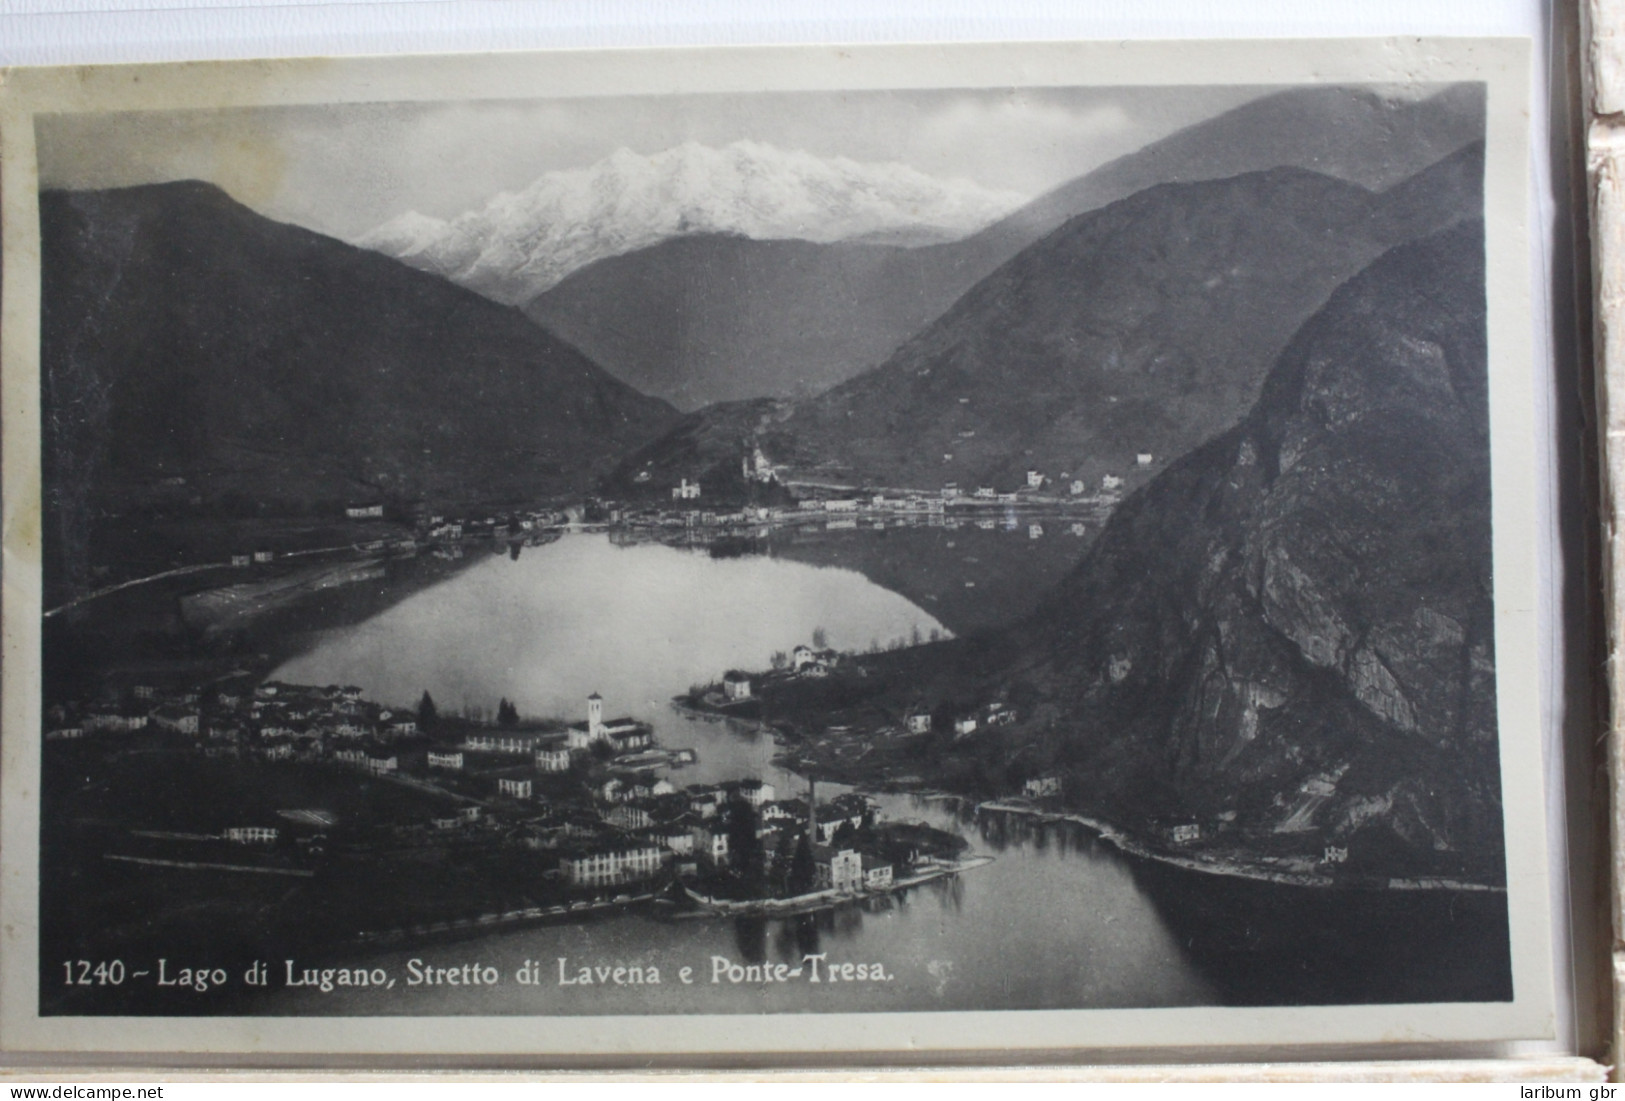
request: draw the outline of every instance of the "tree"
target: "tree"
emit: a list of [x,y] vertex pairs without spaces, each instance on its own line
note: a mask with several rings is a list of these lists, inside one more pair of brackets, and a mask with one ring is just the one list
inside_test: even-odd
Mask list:
[[781,833],[780,837],[769,872],[769,885],[774,894],[782,897],[790,893],[789,883],[795,845],[787,833]]
[[791,863],[788,881],[788,892],[791,896],[811,893],[817,886],[817,874],[816,863],[812,845],[807,832],[803,831],[797,841]]
[[879,838],[875,813],[873,808],[866,808],[857,829],[855,839],[858,844],[866,846],[874,844]]
[[497,712],[497,720],[500,725],[508,727],[516,726],[519,721],[519,717],[516,706],[504,697],[500,700]]
[[827,636],[825,630],[822,626],[814,627],[812,634],[812,644],[814,649],[827,649]]
[[766,883],[765,855],[758,833],[758,816],[755,808],[737,795],[727,803],[727,831],[729,863],[752,896],[759,897],[765,893]]
[[437,707],[429,692],[425,689],[418,705],[418,718],[420,727],[427,728],[433,725],[438,717]]
[[775,670],[782,670],[788,665],[789,659],[785,651],[779,650],[773,652],[770,659],[771,667]]

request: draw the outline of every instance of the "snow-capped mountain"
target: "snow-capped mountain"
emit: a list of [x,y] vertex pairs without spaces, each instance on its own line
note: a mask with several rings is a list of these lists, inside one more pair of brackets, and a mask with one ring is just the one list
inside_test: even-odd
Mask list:
[[586,168],[547,173],[522,190],[498,195],[484,207],[445,221],[414,212],[403,214],[363,235],[355,243],[447,277],[502,302],[524,303],[586,264],[687,234],[722,233],[761,240],[798,239],[822,243],[858,239],[914,244],[958,239],[977,231],[1020,206],[1029,196],[989,189],[966,179],[938,179],[899,163],[861,163],[842,157],[827,158],[750,141],[739,141],[719,149],[691,142],[647,157],[624,148]]

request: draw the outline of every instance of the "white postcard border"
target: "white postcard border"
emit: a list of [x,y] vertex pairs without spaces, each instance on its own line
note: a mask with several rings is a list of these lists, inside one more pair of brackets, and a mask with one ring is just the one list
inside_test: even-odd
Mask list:
[[[4,595],[0,616],[0,1049],[68,1052],[496,1054],[700,1058],[729,1053],[784,1053],[791,1034],[796,1052],[938,1053],[1215,1045],[1448,1042],[1550,1037],[1554,1031],[1538,672],[1534,373],[1527,235],[1529,44],[1525,39],[1403,39],[1117,42],[906,46],[688,48],[10,70],[0,75],[0,199],[5,251],[0,306]],[[163,1018],[39,1017],[37,951],[40,605],[38,186],[32,119],[34,113],[215,108],[348,102],[502,99],[711,92],[1088,85],[1398,83],[1482,80],[1489,87],[1485,197],[1498,697],[1514,1002],[1453,1005],[816,1014],[731,1016]]]

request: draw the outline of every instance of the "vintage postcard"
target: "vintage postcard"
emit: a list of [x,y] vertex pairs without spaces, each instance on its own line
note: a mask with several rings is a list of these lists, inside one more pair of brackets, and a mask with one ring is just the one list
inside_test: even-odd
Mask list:
[[1528,43],[1415,39],[624,51],[9,71],[0,94],[4,219],[4,644],[0,1044],[46,1051],[474,1053],[689,1058],[731,1053],[1048,1051],[1113,1046],[1476,1041],[1550,1036],[1552,1001],[1535,622],[1535,476],[1526,208]]

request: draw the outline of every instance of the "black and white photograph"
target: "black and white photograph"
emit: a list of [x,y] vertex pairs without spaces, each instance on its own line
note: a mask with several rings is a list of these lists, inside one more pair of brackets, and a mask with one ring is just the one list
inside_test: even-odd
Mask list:
[[[680,1028],[708,1049],[798,1050],[827,1017],[859,1048],[952,1027],[1035,1037],[1167,1043],[1244,1020],[1260,1039],[1377,1040],[1386,1021],[1467,1040],[1541,1036],[1550,999],[1529,591],[1527,275],[1522,265],[1522,44],[1484,42],[1381,65],[1338,43],[1231,46],[1236,63],[1182,66],[1194,47],[1142,46],[1135,62],[1051,46],[1033,78],[1006,53],[907,65],[805,59],[764,85],[762,59],[641,82],[636,57],[571,69],[572,90],[450,79],[479,58],[421,63],[410,96],[322,68],[233,94],[30,105],[33,187],[7,197],[6,288],[38,330],[6,333],[8,555],[24,487],[36,583],[6,592],[6,904],[29,948],[7,954],[4,1005],[26,1035],[128,1050],[165,1042],[380,1049],[366,1018],[437,1018],[414,1048],[480,1049],[483,1018],[548,1018],[541,1044],[638,1052]],[[279,1041],[207,1029],[242,1017],[289,1030]],[[1283,77],[1342,49],[1349,76]]]

